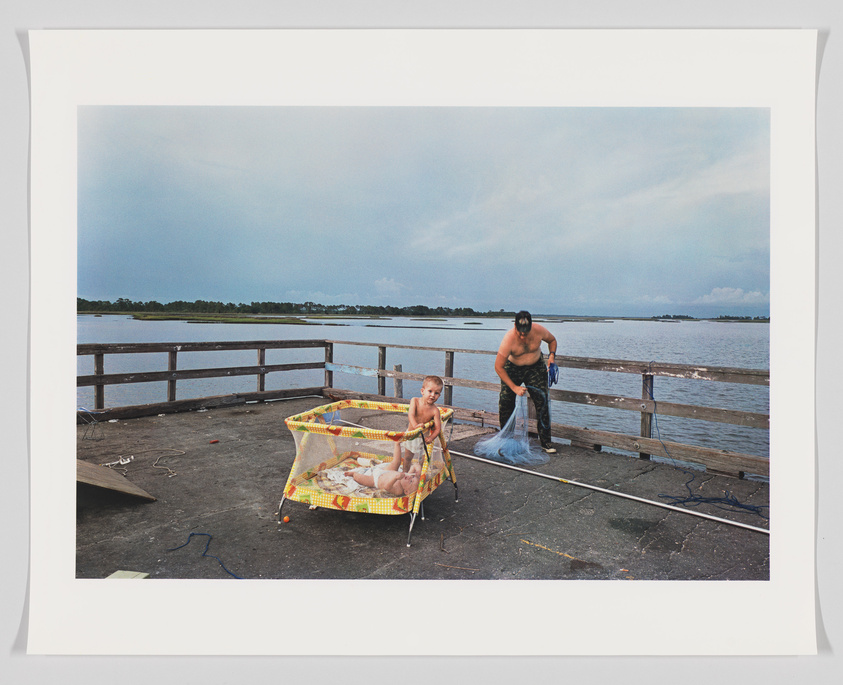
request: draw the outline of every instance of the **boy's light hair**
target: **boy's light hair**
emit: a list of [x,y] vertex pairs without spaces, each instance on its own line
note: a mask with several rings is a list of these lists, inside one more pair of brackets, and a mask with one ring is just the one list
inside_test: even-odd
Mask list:
[[433,375],[428,375],[423,379],[422,387],[427,386],[425,385],[431,384],[440,388],[444,388],[444,382],[440,377]]

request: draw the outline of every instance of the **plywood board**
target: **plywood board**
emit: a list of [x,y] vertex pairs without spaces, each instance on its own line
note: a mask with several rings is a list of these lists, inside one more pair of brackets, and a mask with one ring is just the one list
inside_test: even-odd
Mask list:
[[156,498],[141,488],[135,485],[122,475],[109,468],[90,463],[77,459],[77,482],[85,483],[93,486],[112,490],[143,498],[154,502]]

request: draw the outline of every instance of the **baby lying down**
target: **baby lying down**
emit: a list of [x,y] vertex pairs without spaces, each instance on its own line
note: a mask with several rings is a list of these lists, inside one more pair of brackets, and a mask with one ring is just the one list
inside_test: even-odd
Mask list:
[[382,489],[395,496],[403,496],[411,494],[417,490],[419,483],[421,469],[418,463],[413,463],[407,472],[399,472],[398,468],[401,463],[401,453],[396,450],[396,456],[387,464],[380,464],[369,467],[348,470],[346,475],[361,485]]

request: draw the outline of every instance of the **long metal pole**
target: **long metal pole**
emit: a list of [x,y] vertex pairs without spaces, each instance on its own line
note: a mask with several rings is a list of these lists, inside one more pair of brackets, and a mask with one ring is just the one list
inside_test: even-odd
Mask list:
[[595,486],[503,463],[459,452],[451,449],[449,453],[458,455],[462,457],[544,478],[631,500],[690,515],[696,516],[729,525],[739,527],[769,535],[769,530],[762,528],[745,524],[674,506]]

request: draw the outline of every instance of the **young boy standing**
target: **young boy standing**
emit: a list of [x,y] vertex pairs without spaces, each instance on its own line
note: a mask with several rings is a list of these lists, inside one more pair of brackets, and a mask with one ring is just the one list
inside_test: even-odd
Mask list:
[[[436,404],[444,386],[442,379],[437,376],[427,376],[423,381],[420,396],[411,398],[408,413],[408,431],[433,420],[435,425],[425,434],[404,444],[403,455],[403,471],[408,472],[415,455],[421,462],[425,452],[424,442],[430,443],[441,433],[441,419],[439,410]],[[395,449],[396,456],[402,448],[399,442]]]

